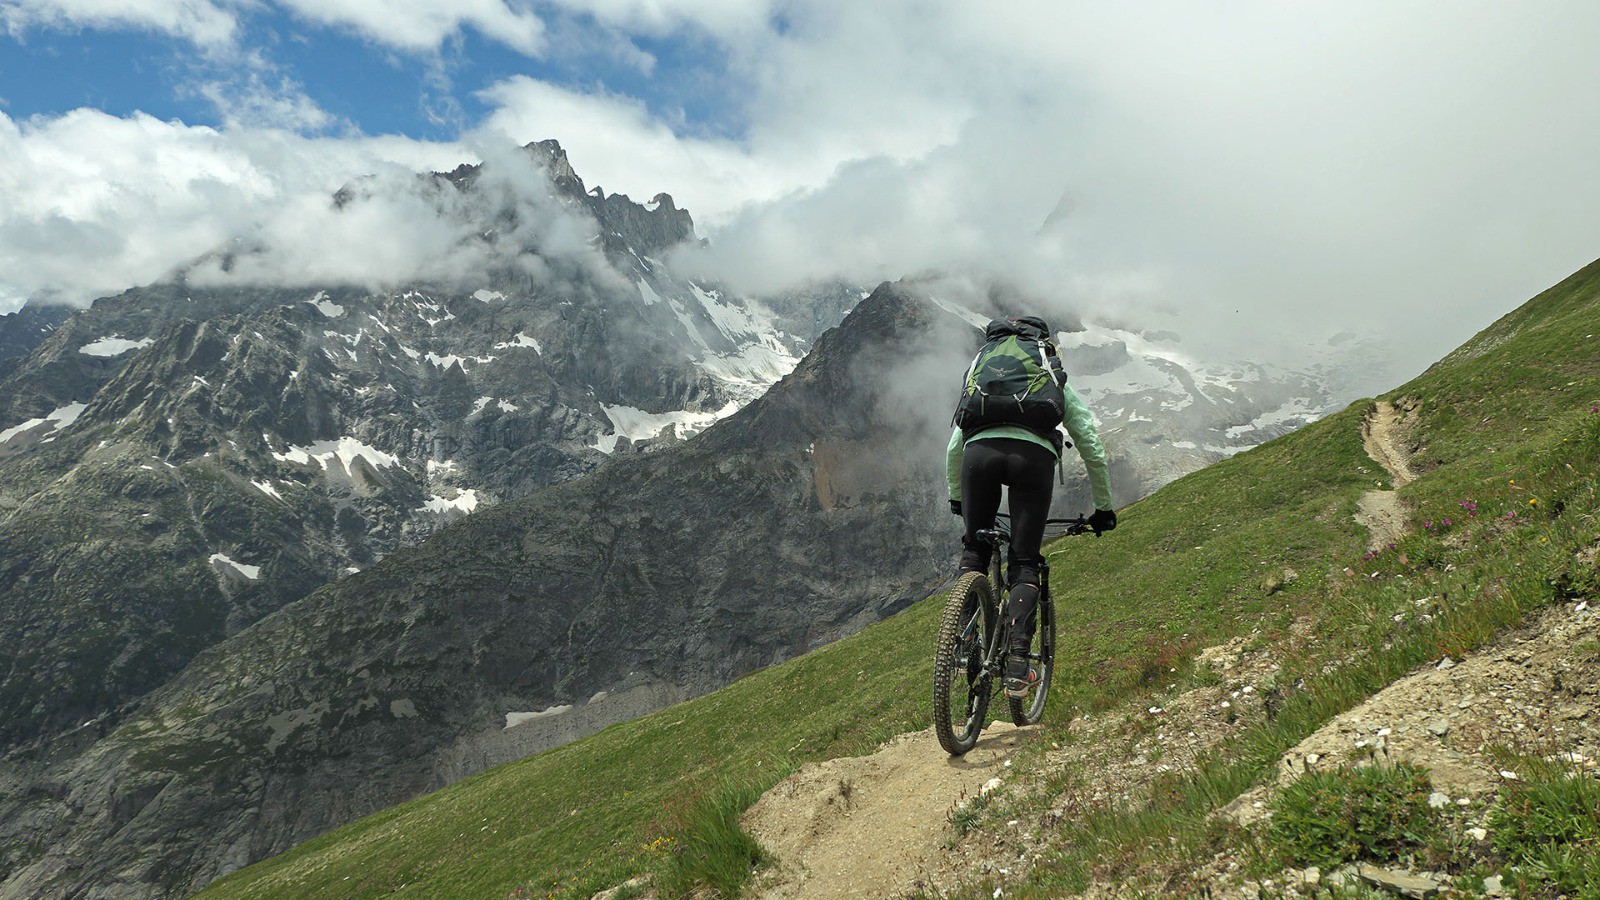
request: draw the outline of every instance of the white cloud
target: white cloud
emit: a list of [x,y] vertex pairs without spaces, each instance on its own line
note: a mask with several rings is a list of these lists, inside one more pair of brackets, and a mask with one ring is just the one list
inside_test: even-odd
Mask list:
[[776,6],[775,0],[550,0],[553,4],[573,12],[590,15],[604,24],[634,33],[660,35],[682,27],[696,27],[719,37],[730,38],[764,30]]
[[413,52],[431,52],[469,25],[488,38],[502,43],[530,56],[536,56],[544,50],[545,31],[544,22],[521,3],[502,0],[278,0],[279,4],[303,19],[323,25],[347,29],[364,38],[383,45]]
[[292,212],[327,205],[332,193],[353,177],[369,173],[451,168],[471,153],[458,145],[433,145],[401,139],[309,139],[278,131],[225,131],[161,121],[141,114],[122,119],[85,108],[54,119],[13,120],[0,114],[0,213],[0,311],[8,311],[36,293],[78,303],[166,276],[174,267],[193,260]]
[[[532,57],[544,51],[545,25],[523,0],[272,0],[272,4],[307,22],[345,30],[380,45],[414,53],[432,53],[467,27]],[[211,53],[235,49],[242,10],[266,8],[269,0],[227,0],[221,3],[204,0],[0,0],[0,23],[13,37],[22,37],[31,29],[144,29],[168,34],[191,41]]]
[[230,128],[254,128],[281,129],[302,133],[322,131],[336,124],[336,119],[305,94],[301,85],[281,76],[274,82],[263,76],[262,72],[246,70],[234,79],[209,81],[199,85],[195,90],[215,107],[222,121]]
[[230,44],[233,40],[238,23],[230,4],[220,5],[202,0],[0,0],[0,22],[12,36],[19,37],[34,28],[66,29],[85,28],[126,28],[152,30],[181,37],[199,44]]
[[643,105],[626,97],[569,90],[519,75],[483,91],[479,96],[497,107],[486,123],[486,129],[503,133],[519,144],[552,137],[561,141],[587,185],[600,187],[643,201],[660,192],[695,196],[698,204],[691,211],[698,220],[713,221],[751,199],[770,199],[802,185],[807,177],[821,179],[826,171],[798,171],[773,166],[733,141],[680,137],[664,124],[653,120]]
[[[770,286],[833,270],[867,280],[931,268],[980,267],[1026,278],[1038,294],[1104,317],[1174,319],[1187,335],[1270,356],[1286,341],[1352,327],[1392,329],[1419,365],[1600,253],[1600,180],[1592,177],[1592,148],[1600,144],[1600,62],[1587,38],[1600,28],[1600,7],[1581,3],[1281,4],[1259,0],[1216,6],[1169,1],[1135,6],[1048,2],[989,5],[820,1],[783,6],[784,23],[725,43],[729,69],[748,91],[737,110],[746,127],[733,140],[680,135],[624,98],[581,95],[524,82],[497,87],[498,121],[513,133],[543,124],[571,148],[581,173],[612,188],[641,178],[671,191],[714,239],[707,265],[748,285]],[[613,20],[648,34],[659,22],[613,12]]]
[[630,286],[607,265],[597,243],[597,225],[591,216],[575,213],[549,191],[549,183],[521,148],[494,139],[474,145],[484,164],[473,192],[467,193],[394,167],[351,184],[351,199],[336,209],[327,193],[301,192],[285,196],[240,234],[239,251],[226,261],[213,257],[190,273],[190,282],[205,285],[314,285],[353,283],[378,288],[402,286],[415,281],[480,286],[487,270],[514,267],[530,274],[556,292],[593,289],[627,290]]

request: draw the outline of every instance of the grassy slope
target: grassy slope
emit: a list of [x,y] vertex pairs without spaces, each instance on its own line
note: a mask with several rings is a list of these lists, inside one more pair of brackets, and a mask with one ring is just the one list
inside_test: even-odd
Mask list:
[[[1183,880],[1220,850],[1257,846],[1258,835],[1237,833],[1211,813],[1272,772],[1281,753],[1320,725],[1419,664],[1471,651],[1551,602],[1600,596],[1592,554],[1600,541],[1600,263],[1593,264],[1505,317],[1419,377],[1385,397],[1414,408],[1410,430],[1418,479],[1400,490],[1416,531],[1392,548],[1373,555],[1329,542],[1319,572],[1311,572],[1273,597],[1275,609],[1263,609],[1257,643],[1278,645],[1284,672],[1278,683],[1292,686],[1275,718],[1247,727],[1198,769],[1158,781],[1147,801],[1095,810],[1055,824],[1055,847],[1021,884],[1007,884],[1007,897],[1052,897],[1080,891],[1090,884],[1123,884],[1136,892],[1197,892],[1205,886]],[[976,828],[1037,811],[1050,797],[1028,797],[994,808]],[[1299,612],[1312,637],[1303,642],[1289,640],[1281,625],[1287,612]],[[1040,733],[1045,740],[1072,740],[1063,724],[1048,721]],[[1283,523],[1265,538],[1280,546],[1297,537],[1297,530]],[[996,884],[979,882],[956,898],[989,897]],[[1232,481],[1231,463],[1199,474]],[[1418,616],[1417,602],[1426,600],[1434,615]],[[1148,500],[1146,509],[1163,504],[1165,491]],[[1188,687],[1180,673],[1176,691]]]
[[[216,883],[205,896],[361,896],[397,890],[427,896],[579,895],[655,865],[695,815],[695,804],[731,784],[762,788],[805,761],[865,751],[884,736],[926,726],[932,638],[939,596],[849,639],[743,680],[717,693],[611,729],[589,739],[511,764],[331,833]],[[1363,560],[1364,533],[1351,519],[1359,493],[1388,483],[1360,446],[1361,405],[1179,481],[1128,509],[1114,536],[1064,542],[1051,549],[1063,662],[1046,729],[1071,717],[1065,707],[1100,708],[1161,686],[1197,649],[1257,628],[1270,635],[1296,616],[1311,615],[1328,632],[1328,654],[1350,645],[1382,646],[1388,605],[1407,602],[1410,593],[1387,581],[1343,578],[1345,566],[1365,571],[1393,559]],[[1425,530],[1405,546],[1415,578],[1443,578],[1459,597],[1505,581],[1508,551],[1531,562],[1517,584],[1572,584],[1571,552],[1595,541],[1594,461],[1600,442],[1589,408],[1600,402],[1600,342],[1584,336],[1600,333],[1599,262],[1535,299],[1394,395],[1420,398],[1417,464],[1427,475],[1401,492],[1420,520],[1441,521],[1470,497],[1482,507],[1474,522]],[[1475,642],[1488,635],[1468,630],[1428,638],[1435,644]],[[1048,865],[1040,887],[1054,889]],[[1283,587],[1285,567],[1300,576]],[[1515,507],[1520,519],[1494,519]]]

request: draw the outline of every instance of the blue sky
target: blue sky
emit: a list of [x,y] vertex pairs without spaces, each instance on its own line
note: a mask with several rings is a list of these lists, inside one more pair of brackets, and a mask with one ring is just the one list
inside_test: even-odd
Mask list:
[[669,191],[712,242],[699,271],[750,292],[782,290],[834,275],[864,282],[930,272],[1003,276],[1080,315],[1178,330],[1233,353],[1269,354],[1284,338],[1379,328],[1401,336],[1407,358],[1425,363],[1540,289],[1600,255],[1600,185],[1591,160],[1600,140],[1600,5],[1573,0],[1312,2],[1151,0],[1136,5],[1044,0],[979,5],[961,0],[194,0],[0,0],[0,314],[34,297],[79,303],[161,278],[229,240],[248,239],[273,251],[252,278],[285,285],[344,280],[379,288],[418,274],[402,263],[447,253],[449,230],[419,226],[413,199],[393,195],[358,222],[328,214],[326,196],[354,177],[450,168],[535,139],[558,138],[585,182],[641,199]]
[[741,126],[736,84],[725,75],[723,48],[704,35],[685,27],[670,35],[626,37],[597,30],[570,16],[549,22],[557,46],[535,57],[470,26],[453,31],[429,48],[398,48],[357,32],[299,20],[281,8],[269,6],[239,13],[239,49],[205,48],[186,38],[148,28],[66,25],[14,28],[8,39],[0,41],[0,106],[12,119],[57,115],[85,106],[123,117],[138,112],[195,125],[223,126],[229,117],[228,97],[202,94],[203,84],[244,91],[258,78],[283,95],[301,94],[330,117],[324,124],[302,129],[315,134],[354,130],[371,135],[400,135],[448,142],[483,120],[492,109],[476,92],[515,75],[638,99],[655,115],[689,133],[736,137]]

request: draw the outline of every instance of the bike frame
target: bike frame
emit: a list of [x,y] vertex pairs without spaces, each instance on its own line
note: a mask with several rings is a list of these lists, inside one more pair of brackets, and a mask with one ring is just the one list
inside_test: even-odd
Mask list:
[[[1009,515],[997,513],[995,527],[978,531],[977,538],[990,544],[991,558],[987,574],[991,583],[995,610],[974,610],[974,616],[963,628],[963,639],[970,638],[980,616],[991,617],[998,625],[989,629],[989,645],[983,648],[979,671],[973,682],[972,696],[981,698],[973,714],[986,714],[987,705],[1002,691],[998,679],[1009,651],[1010,624],[1005,612],[1009,599],[1005,556],[1010,540]],[[1046,558],[1040,565],[1040,598],[1034,613],[1036,623],[1043,625],[1048,616],[1046,611],[1051,605],[1049,564]],[[1084,516],[1071,519],[1046,519],[1046,525],[1064,525],[1068,527],[1057,537],[1087,533],[1090,529]],[[1041,653],[1036,657],[1030,653],[1030,658],[1053,663],[1054,634],[1041,634]]]

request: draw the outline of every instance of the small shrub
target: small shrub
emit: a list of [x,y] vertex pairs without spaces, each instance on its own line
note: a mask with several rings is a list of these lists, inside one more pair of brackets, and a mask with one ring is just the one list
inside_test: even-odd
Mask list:
[[1439,814],[1426,803],[1432,789],[1427,771],[1405,762],[1390,766],[1377,764],[1309,773],[1282,790],[1277,798],[1269,834],[1270,842],[1293,863],[1331,868],[1356,859],[1392,860],[1407,852],[1424,848],[1439,833]]
[[1541,882],[1561,892],[1585,897],[1600,896],[1600,780],[1553,765],[1528,760],[1518,765],[1523,780],[1507,782],[1495,807],[1491,810],[1488,824],[1496,849],[1520,866],[1525,879],[1536,884]]
[[956,804],[947,815],[958,837],[963,837],[979,823],[988,804],[988,796],[980,795],[966,802]]

